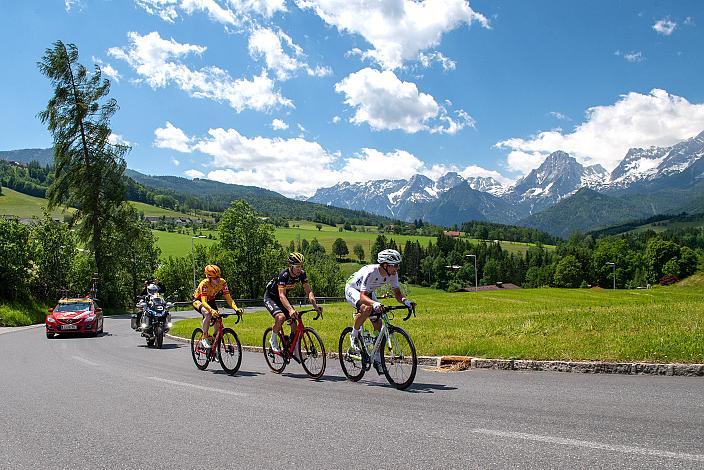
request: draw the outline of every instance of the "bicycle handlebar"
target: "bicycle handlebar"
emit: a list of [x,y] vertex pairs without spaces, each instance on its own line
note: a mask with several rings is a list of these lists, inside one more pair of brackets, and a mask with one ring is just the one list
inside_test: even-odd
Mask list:
[[415,316],[415,303],[412,307],[408,307],[404,305],[392,306],[383,306],[384,311],[387,312],[394,310],[407,309],[408,313],[404,319],[403,317],[403,321],[407,321],[411,316]]
[[[309,308],[311,309],[301,310],[297,310],[297,312],[299,315],[299,316],[305,313],[311,312],[317,310],[314,308]],[[313,319],[313,320],[317,320],[319,318],[323,316],[323,311],[322,307],[320,307],[320,311],[317,314]]]
[[219,317],[224,318],[226,318],[233,315],[237,315],[236,316],[235,324],[238,324],[243,318],[243,313],[242,313],[244,309],[241,309],[241,311],[235,311],[235,312],[231,314],[229,313],[225,313],[219,314]]

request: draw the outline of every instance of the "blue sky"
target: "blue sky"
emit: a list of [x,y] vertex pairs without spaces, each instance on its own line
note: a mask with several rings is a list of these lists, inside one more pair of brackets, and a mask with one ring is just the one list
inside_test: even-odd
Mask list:
[[45,49],[58,39],[78,46],[83,65],[99,64],[112,83],[111,95],[121,106],[112,123],[115,140],[131,144],[128,167],[147,173],[205,177],[221,181],[265,187],[289,196],[312,195],[316,189],[344,180],[395,179],[422,173],[434,178],[452,169],[466,176],[492,176],[507,184],[539,165],[550,152],[564,149],[583,163],[614,168],[630,147],[666,146],[704,131],[704,1],[560,1],[370,0],[3,0],[0,4],[0,35],[5,73],[0,74],[0,150],[51,146],[51,137],[36,117],[51,95],[49,84],[35,66]]

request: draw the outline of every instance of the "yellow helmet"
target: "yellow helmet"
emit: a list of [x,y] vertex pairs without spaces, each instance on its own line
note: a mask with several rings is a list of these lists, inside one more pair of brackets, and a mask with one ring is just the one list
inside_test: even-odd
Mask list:
[[216,278],[220,277],[221,273],[221,271],[219,267],[215,265],[208,265],[204,268],[204,272],[207,278]]
[[298,252],[293,252],[289,254],[288,259],[289,264],[295,265],[296,264],[303,264],[304,262],[304,255]]

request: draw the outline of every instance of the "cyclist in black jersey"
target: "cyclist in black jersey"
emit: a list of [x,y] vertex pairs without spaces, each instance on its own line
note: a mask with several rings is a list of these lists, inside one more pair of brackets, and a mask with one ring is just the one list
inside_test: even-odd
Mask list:
[[271,335],[270,342],[272,349],[276,352],[280,352],[276,340],[276,334],[282,337],[284,335],[282,326],[285,320],[292,320],[291,327],[291,331],[295,331],[297,324],[298,313],[288,300],[286,295],[287,291],[293,289],[297,283],[301,283],[304,288],[305,294],[312,306],[320,313],[321,309],[317,304],[314,294],[307,279],[307,275],[303,269],[304,257],[301,253],[295,252],[291,252],[288,257],[289,266],[282,271],[267,284],[264,296],[264,304],[274,319],[274,324],[272,328],[275,334]]

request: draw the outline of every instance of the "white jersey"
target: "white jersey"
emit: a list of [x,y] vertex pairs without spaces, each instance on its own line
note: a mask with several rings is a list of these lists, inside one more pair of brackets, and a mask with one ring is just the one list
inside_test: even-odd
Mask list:
[[389,284],[393,288],[399,288],[397,273],[391,276],[387,274],[382,274],[379,264],[372,264],[363,267],[351,276],[347,282],[347,286],[361,292],[373,292],[385,284]]

